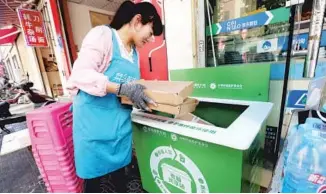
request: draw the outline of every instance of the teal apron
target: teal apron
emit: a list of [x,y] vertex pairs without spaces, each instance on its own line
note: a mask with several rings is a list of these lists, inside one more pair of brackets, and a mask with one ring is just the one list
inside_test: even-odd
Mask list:
[[[87,179],[99,177],[119,169],[126,166],[131,162],[132,150],[132,141],[131,108],[121,104],[118,97],[114,94],[108,94],[103,97],[95,97],[80,90],[73,102],[73,135],[75,162],[77,174],[80,178]],[[133,63],[121,56],[120,48],[115,34],[112,29],[113,50],[113,54],[111,62],[108,69],[103,73],[107,77],[109,81],[117,83],[124,83],[140,79],[140,75],[138,65],[138,57],[135,48],[133,51]]]

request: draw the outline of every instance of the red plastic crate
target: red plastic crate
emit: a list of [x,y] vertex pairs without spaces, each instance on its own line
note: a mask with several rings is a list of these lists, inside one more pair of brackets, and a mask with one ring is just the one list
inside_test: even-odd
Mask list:
[[74,154],[72,132],[72,114],[69,109],[72,103],[56,103],[34,110],[26,115],[32,146],[32,152],[48,191],[53,193],[58,192],[70,192],[77,193],[83,191],[83,180],[77,177],[74,162]]

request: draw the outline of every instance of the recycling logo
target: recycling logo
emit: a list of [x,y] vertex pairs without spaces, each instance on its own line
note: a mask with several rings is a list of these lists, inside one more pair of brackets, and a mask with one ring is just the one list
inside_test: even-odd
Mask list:
[[211,89],[214,90],[216,89],[216,84],[215,83],[211,83],[210,86]]
[[[175,188],[186,193],[209,193],[209,189],[205,178],[199,169],[193,161],[186,155],[180,151],[176,149],[171,146],[160,146],[153,150],[151,154],[150,161],[150,168],[155,182],[159,188],[163,193],[172,193],[168,188]],[[193,189],[192,185],[195,185],[195,189]],[[163,161],[170,161],[168,163]],[[181,165],[183,168],[179,168]]]

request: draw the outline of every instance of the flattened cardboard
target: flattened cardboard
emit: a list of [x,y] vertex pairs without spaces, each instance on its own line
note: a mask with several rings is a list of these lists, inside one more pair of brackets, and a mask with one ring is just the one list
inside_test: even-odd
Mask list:
[[192,94],[193,90],[193,82],[175,81],[150,81],[140,80],[136,82],[143,85],[146,87],[145,93],[158,104],[175,105],[180,105],[184,102],[186,98]]
[[[150,109],[166,113],[174,115],[183,115],[189,113],[194,112],[199,102],[197,99],[189,98],[188,98],[181,104],[176,106],[164,104],[157,104],[156,108],[154,105],[149,105],[149,107]],[[132,103],[128,98],[122,97],[121,99],[121,103],[124,104],[132,105]]]
[[193,122],[195,123],[207,125],[211,126],[215,126],[214,125],[198,117],[197,116],[190,113],[188,113],[184,115],[179,115],[175,117],[175,118],[180,120]]

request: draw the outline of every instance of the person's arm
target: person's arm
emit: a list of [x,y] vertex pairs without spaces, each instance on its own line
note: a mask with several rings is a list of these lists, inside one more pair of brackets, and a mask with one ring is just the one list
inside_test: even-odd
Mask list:
[[112,32],[108,27],[104,26],[99,26],[94,28],[88,33],[84,39],[77,59],[74,64],[73,70],[68,82],[68,87],[75,87],[89,94],[96,96],[104,96],[108,93],[115,93],[119,85],[108,81],[108,78],[104,75],[102,71],[107,68],[103,67],[104,58],[109,54],[106,52],[110,52],[112,48]]
[[87,35],[84,40],[78,57],[74,65],[73,70],[68,82],[68,87],[76,87],[81,90],[91,95],[98,96],[104,96],[108,93],[113,93],[119,96],[125,96],[129,98],[134,104],[138,108],[150,111],[147,105],[149,103],[156,105],[155,102],[146,96],[144,92],[145,87],[139,84],[133,83],[119,84],[108,81],[108,78],[102,72],[104,68],[102,64],[107,52],[112,50],[112,31],[108,27],[104,26],[100,26],[92,29]]

